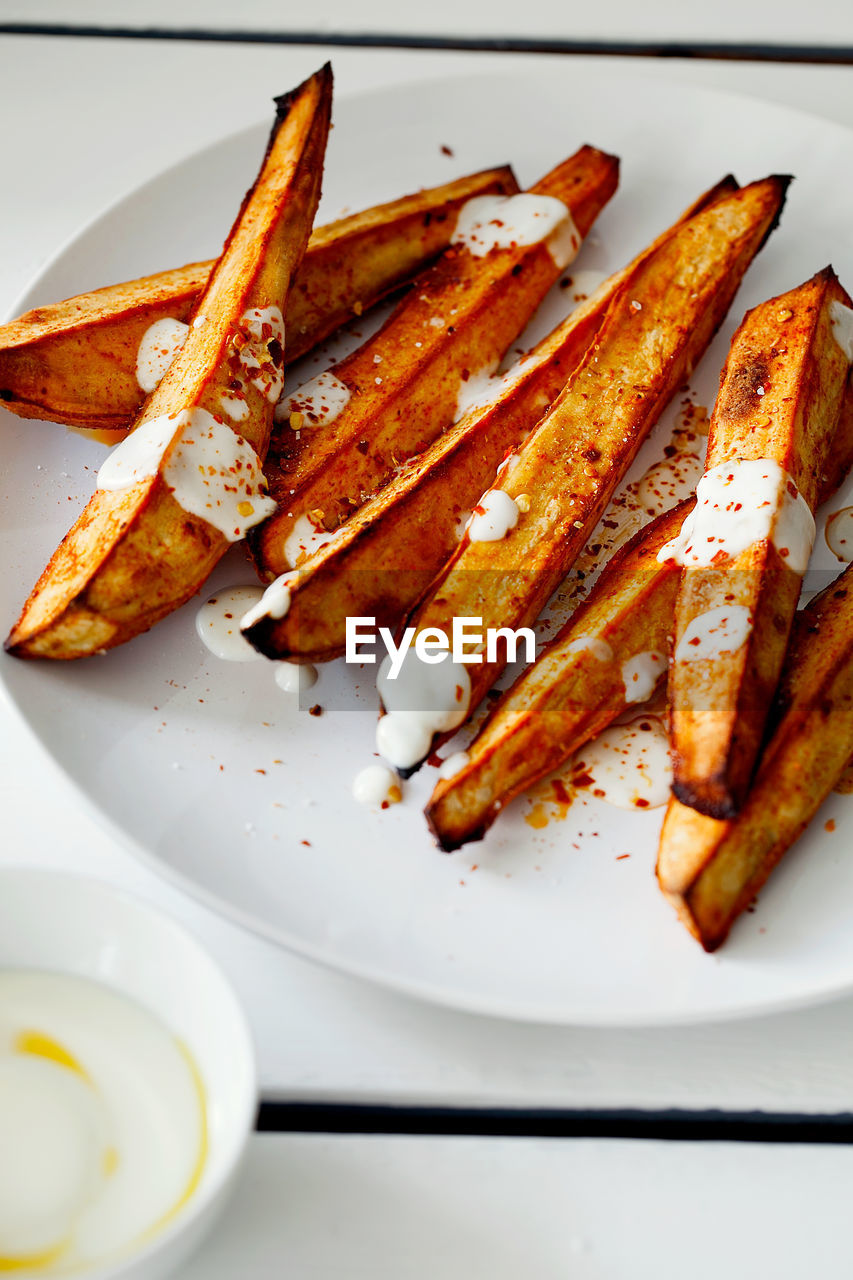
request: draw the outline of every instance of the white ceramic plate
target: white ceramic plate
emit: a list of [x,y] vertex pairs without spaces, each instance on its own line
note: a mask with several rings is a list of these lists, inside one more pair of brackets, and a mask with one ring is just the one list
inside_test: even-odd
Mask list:
[[[482,844],[447,858],[434,851],[420,813],[436,775],[430,766],[408,785],[405,802],[381,814],[361,808],[350,796],[351,777],[372,758],[375,715],[371,673],[333,664],[306,700],[327,708],[316,718],[277,688],[267,663],[217,663],[196,639],[192,603],[147,635],[106,657],[71,665],[2,661],[2,680],[26,720],[115,833],[171,879],[257,932],[341,969],[450,1005],[523,1019],[609,1025],[694,1021],[790,1006],[853,988],[853,804],[833,796],[719,955],[709,958],[688,938],[657,891],[652,872],[661,812],[624,812],[590,799],[538,832],[525,822],[531,802],[518,800]],[[527,185],[586,140],[622,156],[622,184],[576,267],[610,271],[627,259],[728,170],[744,182],[774,172],[796,174],[781,226],[755,263],[727,322],[692,381],[697,400],[710,406],[728,342],[746,307],[800,282],[829,261],[853,285],[853,135],[835,125],[749,99],[600,73],[568,63],[559,73],[449,80],[364,95],[337,103],[321,216],[328,217],[484,166],[510,160]],[[188,159],[113,208],[61,252],[22,301],[22,307],[216,252],[260,157],[266,124]],[[5,629],[55,545],[89,495],[103,449],[64,431],[3,416],[2,534],[5,566],[0,592]],[[252,580],[240,549],[231,552],[210,583],[214,588]]]

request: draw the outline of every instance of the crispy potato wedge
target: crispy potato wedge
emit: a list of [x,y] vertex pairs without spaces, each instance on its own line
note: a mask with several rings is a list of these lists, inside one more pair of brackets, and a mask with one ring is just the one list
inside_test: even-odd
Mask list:
[[[129,640],[180,605],[196,591],[232,541],[269,508],[260,468],[283,379],[283,311],[290,281],[302,258],[318,202],[331,107],[332,75],[328,65],[293,92],[277,100],[276,120],[259,178],[247,196],[202,298],[184,347],[151,397],[131,434],[108,459],[109,486],[101,469],[98,489],[43,573],[5,645],[12,654],[76,659]],[[237,383],[241,394],[240,436],[225,420]]]
[[[606,566],[591,592],[532,667],[524,672],[495,706],[467,750],[468,762],[456,775],[437,784],[425,813],[441,847],[448,851],[481,837],[510,800],[568,759],[579,748],[603,731],[628,707],[628,696],[646,698],[652,691],[649,678],[642,689],[643,664],[630,663],[636,655],[669,652],[675,623],[674,610],[681,569],[671,558],[657,559],[662,548],[675,538],[695,501],[691,498],[647,524]],[[828,500],[853,468],[853,384],[848,383],[831,449],[831,464],[821,478],[819,502]],[[645,676],[655,676],[657,664],[647,663]]]
[[[416,283],[376,335],[322,376],[333,384],[334,402],[329,410],[323,392],[308,383],[290,398],[292,431],[277,432],[266,468],[272,496],[280,503],[279,512],[255,531],[249,542],[262,577],[269,580],[294,567],[316,547],[317,539],[336,527],[405,460],[426,448],[459,413],[458,401],[471,378],[493,370],[551,286],[579,248],[581,240],[615,190],[618,180],[618,160],[585,146],[523,195],[513,197],[522,212],[558,201],[566,207],[556,230],[529,244],[539,230],[512,232],[512,211],[488,203],[488,228],[472,241],[454,244]],[[492,227],[504,236],[507,245],[487,249]],[[537,225],[549,228],[545,217]]]
[[763,737],[767,715],[778,681],[814,533],[813,514],[839,419],[850,363],[834,333],[836,311],[852,302],[829,267],[799,287],[750,310],[734,337],[711,420],[705,478],[700,482],[696,510],[673,550],[684,566],[676,609],[675,647],[669,685],[675,796],[684,803],[714,818],[733,817],[744,801]]
[[[689,220],[632,271],[615,296],[596,339],[554,405],[522,447],[497,492],[516,505],[516,523],[493,541],[472,541],[470,525],[456,553],[408,622],[417,630],[438,629],[450,635],[453,617],[481,618],[483,631],[529,627],[583,548],[609,500],[659,414],[701,356],[726,313],[747,267],[778,219],[789,180],[774,176],[739,190]],[[506,655],[471,666],[467,710],[472,711],[506,666]],[[417,762],[397,760],[404,769]],[[390,727],[379,731],[387,743]]]
[[[17,415],[102,431],[126,431],[138,413],[146,396],[137,379],[137,355],[142,337],[154,322],[167,318],[186,323],[208,281],[213,264],[208,260],[102,289],[30,311],[0,328],[0,399]],[[351,318],[407,282],[450,244],[460,208],[471,198],[489,194],[514,194],[519,188],[509,166],[478,173],[351,215],[314,231],[290,294],[285,319],[288,361],[296,360]]]
[[596,736],[632,703],[647,699],[665,674],[680,570],[670,561],[658,562],[658,550],[677,534],[693,502],[688,500],[645,526],[613,557],[584,601],[550,644],[501,698],[466,751],[467,763],[451,778],[438,781],[425,812],[440,847],[448,852],[483,836],[500,812],[514,797],[559,766],[585,743]]
[[[302,563],[290,586],[290,607],[284,618],[260,617],[246,632],[254,644],[266,655],[316,663],[344,654],[346,617],[373,616],[379,626],[394,627],[414,604],[457,547],[459,521],[489,485],[508,452],[516,448],[559,393],[600,326],[610,300],[635,263],[631,263],[606,281],[497,384],[491,399],[471,408],[418,458],[368,500],[332,534],[328,541]],[[676,226],[738,188],[729,175],[704,194],[682,216]],[[653,252],[675,228],[670,226],[645,252]]]
[[656,872],[661,888],[688,928],[709,952],[724,942],[735,919],[748,906],[786,850],[794,843],[844,772],[853,750],[853,570],[850,566],[838,580],[796,616],[776,709],[777,724],[763,753],[755,779],[738,816],[730,820],[712,819],[673,799],[665,815]]

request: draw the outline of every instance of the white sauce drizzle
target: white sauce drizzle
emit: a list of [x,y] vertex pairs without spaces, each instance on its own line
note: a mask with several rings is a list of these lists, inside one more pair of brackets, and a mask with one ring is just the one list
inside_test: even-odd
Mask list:
[[384,765],[374,764],[363,768],[353,779],[352,790],[354,798],[361,804],[374,808],[383,807],[395,802],[399,793],[399,783],[396,775]]
[[97,474],[97,488],[102,490],[117,491],[129,488],[141,481],[156,475],[166,449],[182,425],[184,414],[180,413],[172,416],[165,415],[143,422],[128,435],[107,456]]
[[668,739],[664,725],[657,716],[646,715],[624,724],[612,725],[577,753],[573,766],[572,782],[577,789],[591,792],[595,797],[621,809],[652,809],[666,804],[669,798],[672,777]]
[[718,606],[695,617],[690,621],[678,643],[674,654],[676,662],[688,662],[706,659],[715,659],[725,654],[735,652],[741,648],[750,634],[753,621],[751,611],[744,605],[724,605]]
[[848,362],[853,364],[853,310],[838,300],[833,300],[830,304],[829,311],[831,328],[834,337],[844,353]]
[[848,563],[853,561],[853,507],[848,506],[832,514],[827,520],[824,533],[825,540],[830,550],[841,562]]
[[807,568],[815,533],[815,518],[791,478],[778,463],[769,459],[756,460],[738,459],[719,464],[707,471],[697,486],[697,504],[686,519],[678,537],[663,546],[657,556],[658,561],[674,560],[683,566],[710,566],[720,554],[733,558],[756,543],[769,539],[792,570],[802,575]]
[[245,420],[249,413],[249,406],[242,392],[230,391],[220,394],[220,405],[224,413],[234,421],[240,422]]
[[291,394],[284,397],[276,408],[275,417],[277,422],[288,421],[292,414],[301,414],[303,419],[302,426],[315,427],[331,423],[343,412],[351,398],[351,390],[330,371],[325,371],[300,386]]
[[[466,202],[460,211],[452,243],[462,245],[475,257],[486,256],[492,249],[534,245],[545,240],[559,269],[567,265],[580,243],[580,237],[566,205],[554,197],[521,193],[510,197],[494,196],[476,197]],[[564,257],[568,249],[571,257]]]
[[631,704],[648,700],[654,692],[660,677],[666,669],[667,660],[665,655],[657,651],[646,651],[637,654],[623,664],[621,669],[623,682],[625,689],[625,702]]
[[165,317],[156,321],[144,332],[138,348],[136,367],[137,382],[144,392],[149,393],[155,389],[167,371],[173,360],[184,344],[189,328],[184,322],[170,317]]
[[377,747],[381,755],[397,768],[412,768],[429,753],[434,735],[457,727],[467,717],[471,693],[470,677],[465,665],[453,663],[448,654],[440,663],[424,663],[418,658],[415,648],[411,647],[406,653],[397,678],[390,680],[391,656],[387,656],[380,666],[377,678],[377,688],[386,713],[380,717],[377,727]]
[[586,635],[580,635],[570,642],[566,649],[567,654],[579,654],[589,652],[599,663],[607,663],[613,660],[614,655],[611,646],[605,641],[597,637]]
[[330,542],[334,536],[334,532],[327,531],[320,525],[315,524],[308,514],[302,514],[295,521],[284,543],[283,551],[285,560],[293,568],[301,561],[310,556]]
[[465,751],[460,751],[452,754],[443,760],[439,767],[438,774],[439,778],[443,780],[450,780],[462,771],[468,764],[470,759],[469,754]]
[[283,691],[301,693],[313,687],[318,679],[318,670],[311,664],[301,664],[281,661],[276,664],[275,677],[276,682]]
[[209,650],[219,659],[242,662],[260,659],[262,655],[250,645],[241,632],[240,622],[247,609],[261,599],[264,590],[259,586],[235,586],[215,593],[197,610],[195,623],[198,636]]
[[568,209],[566,209],[566,217],[559,224],[547,241],[546,246],[558,270],[561,271],[571,263],[576,256],[582,242],[580,234]]
[[470,542],[490,542],[502,540],[518,522],[520,511],[514,499],[502,489],[492,489],[482,496],[466,528]]
[[164,482],[184,510],[205,520],[232,542],[242,539],[248,530],[274,512],[277,504],[265,493],[266,483],[257,454],[250,444],[230,427],[204,409],[194,408],[154,419],[137,428],[109,454],[98,474],[97,487],[102,490],[119,491],[154,475],[161,469]]
[[[276,403],[281,395],[284,384],[283,364],[285,340],[285,332],[283,316],[280,308],[274,305],[264,308],[251,308],[242,315],[238,324],[241,342],[238,346],[239,359],[256,389],[272,403]],[[279,349],[274,354],[269,348],[271,343],[277,343]]]
[[244,614],[240,621],[241,630],[246,631],[263,619],[279,620],[285,617],[289,611],[291,600],[291,589],[299,575],[291,573],[285,573],[276,578],[265,590],[259,601]]

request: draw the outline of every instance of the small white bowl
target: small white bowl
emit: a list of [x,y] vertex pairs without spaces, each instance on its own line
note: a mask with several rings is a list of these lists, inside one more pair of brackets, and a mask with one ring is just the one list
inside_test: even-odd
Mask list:
[[199,1243],[215,1221],[233,1187],[256,1115],[257,1089],[253,1046],[245,1017],[227,980],[198,942],[170,918],[122,891],[86,877],[46,870],[10,868],[0,871],[0,967],[51,971],[95,980],[141,1004],[186,1043],[201,1073],[206,1093],[209,1147],[199,1187],[173,1221],[142,1247],[106,1264],[74,1271],[84,1280],[158,1280],[175,1269]]

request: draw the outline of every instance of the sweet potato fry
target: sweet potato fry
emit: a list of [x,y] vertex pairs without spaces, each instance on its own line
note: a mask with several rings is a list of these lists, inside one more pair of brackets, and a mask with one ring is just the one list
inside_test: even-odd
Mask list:
[[838,580],[797,615],[776,706],[776,726],[763,753],[755,778],[738,816],[729,820],[712,819],[673,799],[665,815],[656,871],[661,888],[688,928],[708,951],[716,949],[725,939],[735,919],[748,906],[786,850],[794,843],[843,773],[853,751],[853,570],[850,566]]
[[[99,473],[97,491],[61,545],[33,591],[6,644],[14,655],[75,659],[131,639],[187,600],[200,586],[225,550],[270,509],[260,468],[283,379],[283,312],[290,281],[303,255],[318,202],[333,90],[329,66],[277,101],[276,120],[260,175],[245,201],[201,300],[183,348],[148,401],[131,435],[111,454]],[[225,420],[239,421],[240,434]]]
[[375,489],[392,475],[398,464],[425,449],[458,414],[458,403],[470,380],[493,370],[560,272],[575,255],[583,237],[617,186],[618,160],[586,146],[525,193],[508,201],[473,201],[461,215],[452,246],[403,299],[381,330],[359,349],[281,404],[293,430],[277,432],[266,468],[271,494],[281,504],[278,513],[255,532],[249,541],[262,577],[272,579],[301,561]]
[[676,631],[670,690],[674,793],[682,802],[712,817],[733,817],[743,802],[753,773],[814,536],[813,514],[840,412],[851,360],[835,336],[836,316],[847,313],[853,334],[852,302],[829,267],[799,287],[750,310],[733,339],[711,421],[705,475],[699,485],[696,510],[671,550],[683,568],[676,610]]
[[[132,424],[146,395],[137,378],[137,358],[143,335],[159,320],[187,321],[208,280],[213,264],[208,260],[102,289],[30,311],[0,328],[0,399],[19,416],[53,421],[87,429],[124,431]],[[450,243],[460,207],[474,196],[514,193],[519,189],[510,169],[505,167],[479,173],[360,212],[315,230],[289,296],[285,319],[288,361],[296,360],[348,320],[409,280]]]
[[[661,548],[676,536],[694,503],[692,498],[645,525],[605,568],[588,597],[528,671],[503,695],[466,751],[467,763],[454,777],[437,782],[426,815],[441,847],[448,851],[482,836],[508,801],[569,758],[576,750],[605,729],[634,701],[644,700],[652,691],[652,678],[662,678],[664,667],[646,656],[650,653],[666,655],[671,647],[680,568],[672,559],[657,559]],[[853,384],[848,383],[831,448],[831,465],[820,480],[819,502],[827,501],[853,468]]]
[[608,726],[631,703],[649,699],[666,670],[680,572],[675,564],[657,560],[658,550],[677,534],[693,502],[689,500],[651,522],[614,556],[585,600],[531,668],[525,671],[501,698],[466,751],[467,761],[453,777],[438,782],[425,812],[440,847],[448,852],[471,840],[480,839],[509,801],[564,762],[580,747]]
[[[516,448],[559,393],[600,326],[609,302],[636,262],[615,273],[499,382],[488,400],[470,409],[417,459],[367,501],[331,535],[328,541],[302,563],[290,586],[290,608],[283,618],[260,617],[245,634],[267,656],[314,662],[328,660],[344,653],[346,617],[374,616],[378,625],[392,627],[408,612],[457,547],[459,521],[491,483],[503,459]],[[729,175],[704,194],[682,216],[676,226],[738,188]],[[653,252],[676,228],[670,226],[644,253]]]
[[[409,621],[416,630],[437,629],[449,634],[454,616],[481,618],[483,631],[529,627],[582,548],[611,496],[659,414],[704,351],[726,313],[746,269],[779,217],[788,179],[772,177],[742,189],[693,217],[636,267],[615,295],[598,335],[553,407],[522,447],[496,492],[506,523],[484,541],[470,525],[454,557]],[[452,713],[439,716],[444,734],[473,709],[507,664],[500,653],[493,660],[458,669],[463,693]],[[379,726],[391,762],[406,770],[416,766],[427,752],[415,756],[415,743],[393,745],[394,726]],[[480,500],[488,509],[491,493]]]

